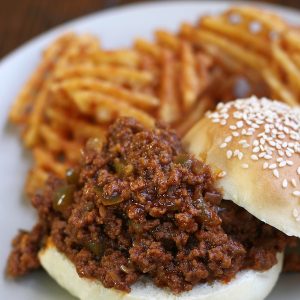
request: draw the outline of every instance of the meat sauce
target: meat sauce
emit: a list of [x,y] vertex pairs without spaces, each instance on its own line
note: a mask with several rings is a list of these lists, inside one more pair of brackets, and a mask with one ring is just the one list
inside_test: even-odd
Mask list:
[[32,201],[33,206],[37,209],[39,217],[38,223],[31,232],[21,232],[13,242],[13,249],[8,261],[7,272],[10,277],[18,277],[39,266],[37,254],[49,236],[56,247],[70,259],[76,267],[79,276],[100,280],[104,286],[130,292],[130,287],[142,276],[150,277],[158,287],[166,287],[175,293],[191,290],[195,284],[220,280],[227,283],[242,269],[267,270],[277,263],[276,253],[284,250],[287,242],[286,236],[270,226],[261,222],[241,208],[229,201],[222,200],[222,195],[214,186],[214,180],[208,166],[185,153],[176,134],[163,126],[159,126],[152,130],[147,129],[132,119],[124,118],[119,120],[109,129],[106,142],[100,147],[98,142],[90,142],[86,147],[80,167],[68,172],[65,181],[50,179],[43,193],[35,196]]

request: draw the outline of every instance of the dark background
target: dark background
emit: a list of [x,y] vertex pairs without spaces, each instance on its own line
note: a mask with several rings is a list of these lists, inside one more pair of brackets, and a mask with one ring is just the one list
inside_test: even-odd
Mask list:
[[[128,3],[139,2],[143,2],[140,0],[0,0],[0,58],[24,42],[42,32],[66,21],[95,11],[115,6],[123,5]],[[300,9],[300,0],[270,0],[265,2],[280,4]]]

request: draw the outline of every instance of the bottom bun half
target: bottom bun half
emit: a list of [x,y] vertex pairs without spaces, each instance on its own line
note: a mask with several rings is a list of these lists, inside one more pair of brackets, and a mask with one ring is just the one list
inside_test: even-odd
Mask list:
[[54,245],[49,245],[39,253],[40,262],[49,275],[55,279],[57,283],[74,296],[82,300],[117,300],[121,299],[126,300],[148,300],[152,299],[167,300],[232,300],[236,299],[251,300],[262,300],[268,295],[274,286],[282,269],[283,254],[277,254],[278,263],[268,270],[264,272],[260,272],[249,270],[239,272],[236,277],[227,284],[216,282],[212,284],[200,284],[196,286],[190,291],[176,295],[165,289],[158,288],[149,280],[140,280],[132,286],[132,291],[129,293],[122,292],[115,289],[106,288],[98,281],[79,277],[76,271],[74,264],[63,254],[56,249]]

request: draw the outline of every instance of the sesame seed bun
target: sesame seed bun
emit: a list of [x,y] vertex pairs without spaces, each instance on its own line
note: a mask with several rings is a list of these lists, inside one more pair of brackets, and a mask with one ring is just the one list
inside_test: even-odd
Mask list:
[[299,111],[277,101],[272,101],[265,98],[261,99],[253,97],[247,99],[241,99],[224,104],[220,103],[214,112],[210,112],[191,129],[184,138],[183,142],[187,150],[210,165],[215,174],[220,179],[216,182],[223,192],[224,198],[232,201],[242,207],[262,221],[278,229],[288,235],[300,237],[300,116]]
[[254,300],[263,299],[267,296],[274,286],[282,269],[283,255],[278,253],[277,257],[278,263],[268,270],[264,272],[249,270],[240,272],[227,284],[216,282],[212,284],[200,284],[196,286],[190,291],[176,295],[165,289],[158,288],[149,280],[140,280],[132,286],[132,292],[126,293],[113,289],[106,288],[98,281],[85,278],[80,278],[73,263],[63,254],[58,251],[52,243],[48,243],[48,245],[38,254],[42,265],[45,269],[59,284],[73,295],[82,300],[98,300],[102,299],[111,300],[151,300],[155,299],[166,300],[229,300],[240,299],[243,294],[243,300]]

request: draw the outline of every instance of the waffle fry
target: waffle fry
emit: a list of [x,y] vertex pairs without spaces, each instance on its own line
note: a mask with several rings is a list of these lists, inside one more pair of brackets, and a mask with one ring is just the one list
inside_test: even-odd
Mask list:
[[[288,78],[288,84],[290,84],[293,88],[293,89],[299,93],[300,89],[299,82],[300,74],[300,70],[285,51],[276,43],[272,46],[272,51],[275,62],[279,65],[282,70],[287,74]],[[293,104],[295,105],[297,102]]]
[[111,123],[118,117],[124,116],[125,117],[131,117],[135,118],[143,124],[149,128],[153,127],[155,122],[153,118],[145,112],[131,106],[124,102],[119,101],[109,96],[90,91],[81,91],[79,92],[72,92],[69,94],[75,104],[81,113],[94,117],[97,122],[101,124]]
[[181,79],[179,83],[180,85],[182,96],[183,106],[185,110],[190,109],[192,105],[196,102],[199,91],[200,85],[199,79],[196,68],[196,58],[193,52],[192,46],[186,41],[182,41],[180,45],[180,52],[181,74]]
[[157,45],[151,43],[143,39],[137,38],[134,44],[135,49],[143,53],[145,53],[149,55],[158,60],[160,59],[160,47]]
[[239,44],[234,42],[230,41],[224,37],[202,28],[196,29],[188,24],[184,24],[181,29],[182,30],[182,34],[188,38],[193,42],[200,46],[204,43],[208,43],[208,44],[217,46],[218,48],[231,56],[247,66],[257,70],[259,70],[265,66],[267,62],[263,57],[249,50],[245,51],[246,49]]
[[97,64],[112,64],[121,65],[134,68],[139,66],[140,62],[140,57],[135,51],[131,50],[121,50],[117,51],[98,51],[93,54],[92,58],[95,62]]
[[91,90],[106,95],[110,96],[121,101],[125,101],[131,104],[144,109],[154,108],[159,105],[159,99],[148,94],[143,93],[126,89],[110,82],[105,81],[96,79],[92,77],[88,77],[80,78],[75,78],[67,79],[53,86],[53,92],[57,91],[58,89],[62,89],[68,93],[74,92],[80,90]]
[[55,80],[59,81],[60,80],[68,78],[68,79],[73,78],[92,77],[99,78],[111,82],[122,85],[139,86],[150,84],[154,81],[154,79],[151,73],[144,71],[137,70],[121,66],[117,66],[104,64],[102,65],[81,65],[62,69],[58,71],[55,75]]
[[290,105],[295,106],[298,102],[291,91],[283,84],[278,76],[274,70],[268,69],[263,70],[263,75],[265,80],[269,85],[271,87],[273,98],[277,99],[281,99]]
[[61,54],[63,50],[74,38],[74,34],[67,34],[57,39],[45,52],[44,56],[40,64],[32,75],[28,81],[24,86],[21,91],[14,103],[10,111],[9,117],[11,122],[16,123],[23,123],[27,121],[27,118],[30,113],[32,109],[32,105],[35,101],[37,93],[41,89],[45,82],[46,74],[53,69],[53,63]]
[[174,51],[178,51],[178,50],[180,46],[180,39],[175,35],[163,30],[157,30],[155,33],[156,40],[159,45],[169,48]]
[[162,69],[161,77],[160,94],[161,103],[159,108],[159,112],[158,114],[160,119],[167,123],[171,123],[176,121],[179,117],[180,111],[180,104],[178,100],[178,91],[177,87],[178,87],[176,75],[177,73],[178,62],[176,62],[175,57],[172,52],[168,49],[163,49],[161,53]]
[[44,149],[37,147],[33,150],[33,154],[35,161],[37,167],[45,170],[46,171],[53,173],[57,175],[62,178],[64,175],[68,167],[70,167],[70,164],[62,163],[58,162],[55,158],[53,154],[45,149]]
[[214,32],[218,33],[223,36],[235,40],[239,40],[240,43],[257,51],[267,55],[269,54],[268,42],[264,40],[258,39],[256,35],[253,35],[250,31],[246,31],[243,27],[232,24],[228,22],[222,17],[205,17],[201,19],[201,23],[199,24],[199,28],[203,28],[214,31]]

